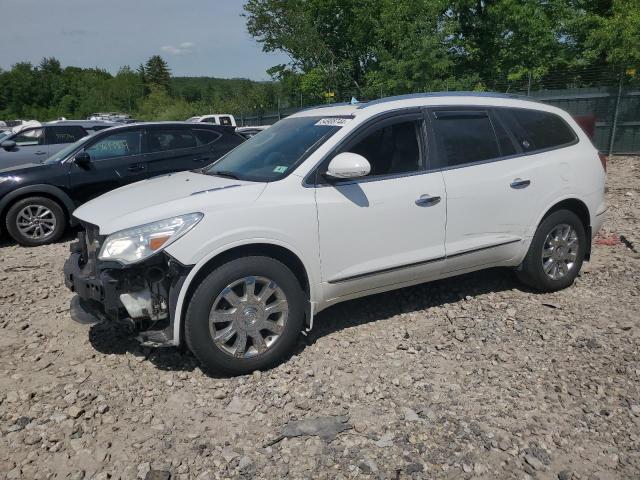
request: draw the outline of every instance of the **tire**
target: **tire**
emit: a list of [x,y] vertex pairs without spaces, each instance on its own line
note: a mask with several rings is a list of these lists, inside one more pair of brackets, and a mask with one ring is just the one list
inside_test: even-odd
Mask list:
[[[6,228],[10,236],[19,244],[28,247],[33,247],[48,244],[54,242],[60,238],[66,229],[67,223],[67,219],[63,208],[55,201],[46,197],[28,197],[17,201],[9,208],[6,217]],[[40,225],[34,223],[33,230],[25,230],[20,228],[19,223],[27,218],[24,214],[29,212],[32,214],[33,218],[40,221]]]
[[[188,347],[208,372],[230,375],[240,375],[270,368],[280,363],[290,355],[303,328],[306,296],[294,274],[282,263],[269,257],[252,256],[233,260],[219,267],[205,277],[197,287],[188,305],[185,321],[185,338]],[[255,295],[249,295],[252,281]],[[271,321],[269,329],[262,329],[266,323]],[[222,340],[214,341],[214,336],[221,336]],[[210,324],[210,315],[217,321]],[[269,315],[267,308],[274,311]]]
[[[527,254],[516,274],[523,283],[536,290],[544,292],[551,292],[563,289],[572,285],[579,272],[585,257],[588,241],[584,225],[576,214],[568,210],[557,210],[546,216],[536,230]],[[567,240],[563,239],[566,232]]]

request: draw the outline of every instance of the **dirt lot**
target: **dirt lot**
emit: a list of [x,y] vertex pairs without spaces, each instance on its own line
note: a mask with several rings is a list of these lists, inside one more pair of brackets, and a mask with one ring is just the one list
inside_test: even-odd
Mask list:
[[[85,326],[71,322],[68,311],[70,293],[64,288],[61,270],[68,251],[67,242],[30,250],[3,241],[0,248],[0,478],[144,479],[285,478],[485,478],[600,479],[640,477],[640,256],[640,177],[640,158],[616,158],[609,163],[609,218],[592,258],[574,287],[551,295],[536,294],[522,289],[508,270],[492,270],[351,302],[323,312],[317,320],[318,327],[289,362],[273,370],[239,378],[210,378],[202,373],[192,355],[174,349],[146,350],[113,325]],[[321,427],[323,436],[309,435]]]

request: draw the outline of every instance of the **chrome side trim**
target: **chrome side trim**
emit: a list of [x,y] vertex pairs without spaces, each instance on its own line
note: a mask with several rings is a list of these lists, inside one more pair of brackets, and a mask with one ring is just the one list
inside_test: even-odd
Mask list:
[[522,239],[515,239],[491,245],[458,252],[449,255],[445,258],[453,258],[457,257],[490,249],[515,243],[518,243],[522,241]]
[[327,281],[332,284],[342,283],[354,280],[396,271],[437,262],[445,260],[446,257],[443,256],[428,260],[392,267],[387,268],[370,272],[359,274],[347,277],[339,278]]
[[517,239],[473,249],[459,252],[453,254],[422,261],[373,271],[346,277],[334,279],[328,281],[329,284],[337,284],[359,279],[397,271],[442,261],[449,258],[455,258],[461,256],[507,245],[521,242],[523,239]]
[[194,192],[190,194],[190,196],[217,191],[242,186],[241,184],[231,184],[233,185],[228,185],[200,191]]

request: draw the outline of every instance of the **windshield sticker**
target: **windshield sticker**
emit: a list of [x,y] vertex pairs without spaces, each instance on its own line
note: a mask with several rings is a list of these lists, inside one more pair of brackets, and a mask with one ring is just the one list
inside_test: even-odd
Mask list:
[[318,126],[328,126],[341,127],[347,124],[353,119],[350,118],[330,117],[320,119],[315,125]]
[[286,166],[276,166],[273,170],[273,172],[278,173],[284,173],[289,168]]

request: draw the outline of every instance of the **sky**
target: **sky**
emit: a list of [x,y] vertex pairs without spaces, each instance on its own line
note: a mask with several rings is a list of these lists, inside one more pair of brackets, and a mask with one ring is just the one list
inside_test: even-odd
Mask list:
[[9,69],[15,62],[28,61],[36,65],[44,57],[57,57],[63,66],[98,67],[115,73],[122,64],[136,67],[153,55],[159,54],[166,60],[175,76],[211,76],[223,78],[247,78],[264,81],[269,78],[266,72],[269,67],[289,61],[282,53],[263,53],[261,46],[249,35],[242,15],[244,0],[0,0],[0,68]]

